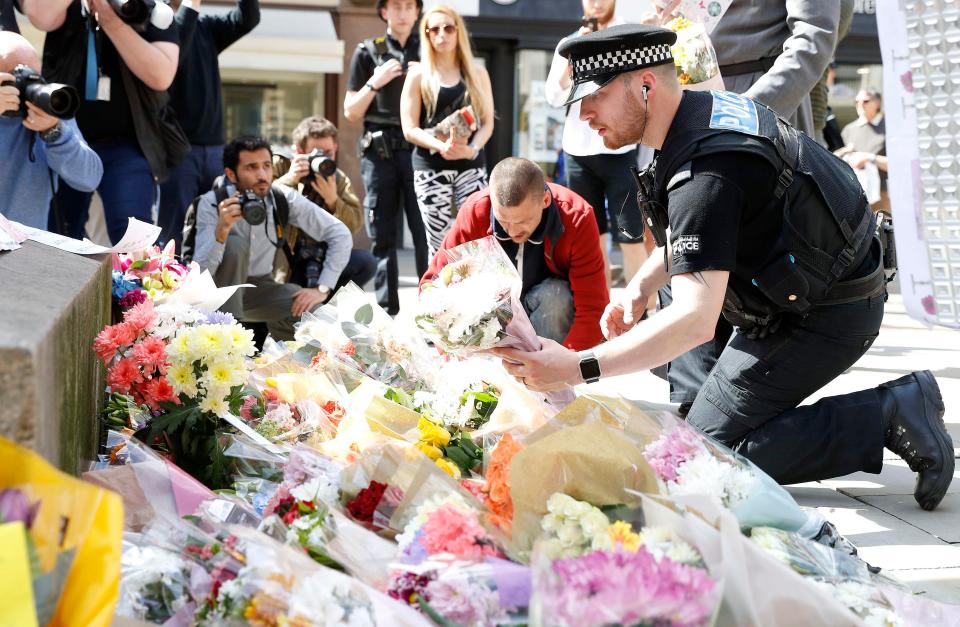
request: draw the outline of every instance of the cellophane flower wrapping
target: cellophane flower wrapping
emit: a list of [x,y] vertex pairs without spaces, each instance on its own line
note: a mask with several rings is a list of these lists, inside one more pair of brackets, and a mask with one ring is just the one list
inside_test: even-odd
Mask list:
[[[296,328],[296,340],[327,353],[351,369],[373,379],[408,392],[431,387],[438,368],[433,354],[416,331],[393,319],[377,305],[373,294],[365,292],[352,283],[339,289],[330,301],[315,312],[304,314]],[[349,381],[344,376],[344,382],[351,391],[356,380]]]
[[687,17],[680,15],[671,20],[664,26],[677,33],[677,40],[671,50],[677,70],[678,79],[683,89],[704,90],[724,90],[724,85],[714,47],[702,23],[694,17]]
[[642,524],[643,512],[621,508],[608,514],[590,504],[559,492],[548,498],[547,511],[541,522],[542,535],[536,545],[534,555],[534,618],[537,624],[564,626],[587,626],[653,624],[694,626],[712,624],[722,597],[722,585],[695,546],[667,527]]
[[[542,345],[520,301],[522,282],[517,270],[493,236],[488,236],[447,250],[448,264],[442,268],[435,279],[422,287],[417,307],[416,324],[427,337],[447,353],[461,357],[496,347],[515,348],[528,352],[539,351]],[[558,407],[563,407],[575,397],[571,388],[546,393],[547,400]]]

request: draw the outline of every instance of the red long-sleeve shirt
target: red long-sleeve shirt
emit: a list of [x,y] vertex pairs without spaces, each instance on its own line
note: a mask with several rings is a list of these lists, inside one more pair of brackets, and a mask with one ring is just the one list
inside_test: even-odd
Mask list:
[[[544,251],[546,263],[552,273],[569,281],[573,297],[575,312],[573,323],[563,344],[574,350],[582,350],[594,347],[603,340],[599,320],[609,300],[598,230],[592,207],[581,197],[563,186],[548,183],[560,217],[563,231],[555,238],[544,236]],[[421,281],[421,286],[432,279],[449,262],[445,251],[458,245],[494,234],[489,190],[485,189],[471,195],[460,208],[455,221]]]

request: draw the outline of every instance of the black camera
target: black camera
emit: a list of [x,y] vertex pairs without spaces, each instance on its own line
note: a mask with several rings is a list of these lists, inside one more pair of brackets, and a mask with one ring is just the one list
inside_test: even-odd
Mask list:
[[56,83],[49,83],[35,71],[26,65],[17,65],[12,73],[14,80],[1,83],[5,86],[12,85],[17,88],[20,93],[21,104],[19,110],[4,112],[6,117],[26,117],[28,111],[25,103],[30,102],[48,114],[63,119],[73,118],[80,106],[80,101],[78,93],[72,86]]
[[327,243],[318,241],[301,234],[300,240],[298,244],[291,274],[290,281],[307,288],[314,288],[318,286],[320,281],[320,276],[324,266],[327,249]]
[[590,17],[584,16],[581,21],[581,25],[586,28],[592,32],[596,32],[599,28],[599,22],[598,18],[594,17]]
[[138,31],[144,31],[151,19],[152,14],[156,6],[156,0],[109,0],[112,8],[121,19],[123,21]]
[[323,150],[317,148],[310,152],[306,157],[310,170],[301,180],[306,184],[312,181],[317,174],[325,178],[331,176],[336,172],[337,166],[336,161],[328,156]]
[[257,225],[262,224],[266,220],[267,210],[265,201],[258,196],[251,190],[244,190],[240,196],[241,210],[243,218],[251,225]]

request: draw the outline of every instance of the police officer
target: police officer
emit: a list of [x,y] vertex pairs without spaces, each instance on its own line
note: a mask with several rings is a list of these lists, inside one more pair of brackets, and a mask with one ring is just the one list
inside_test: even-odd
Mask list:
[[[546,339],[540,353],[498,350],[511,374],[537,390],[643,370],[659,365],[710,339],[721,312],[737,328],[692,405],[687,421],[745,455],[782,484],[818,480],[860,471],[879,473],[885,446],[900,455],[918,475],[914,496],[923,509],[934,509],[946,493],[954,471],[953,445],[942,421],[944,407],[937,383],[929,371],[916,372],[876,388],[828,398],[803,408],[797,405],[855,363],[876,338],[883,316],[885,289],[882,255],[866,200],[850,167],[758,103],[734,93],[682,91],[669,53],[676,34],[654,26],[624,25],[575,39],[559,51],[572,59],[574,82],[569,101],[581,101],[581,116],[611,147],[640,142],[657,150],[653,168],[639,176],[642,210],[659,246],[620,298],[609,305],[600,324],[610,341],[578,354]],[[650,319],[637,323],[649,295],[670,280],[675,303]]]
[[414,244],[417,274],[421,276],[426,272],[428,261],[426,234],[413,186],[412,147],[404,138],[400,118],[400,99],[405,75],[410,63],[418,63],[420,41],[415,29],[422,7],[422,0],[378,0],[376,7],[379,15],[388,25],[384,35],[361,42],[352,59],[344,105],[344,116],[351,121],[364,120],[364,133],[361,139],[361,171],[365,189],[365,207],[373,240],[373,255],[379,259],[374,281],[378,303],[391,315],[399,312],[398,285],[397,240],[401,233],[401,206],[405,214]]

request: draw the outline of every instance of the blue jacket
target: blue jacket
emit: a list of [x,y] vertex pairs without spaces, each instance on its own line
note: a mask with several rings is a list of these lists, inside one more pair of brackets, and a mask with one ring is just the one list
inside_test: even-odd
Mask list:
[[[50,171],[55,175],[55,185],[61,179],[77,190],[91,192],[97,189],[103,173],[102,163],[99,157],[84,140],[74,120],[62,120],[62,134],[56,141],[48,145],[35,134],[22,126],[22,118],[0,117],[0,212],[8,218],[26,225],[43,229],[47,228],[49,207],[52,194]],[[33,147],[33,161],[30,157],[30,136],[37,136]]]

